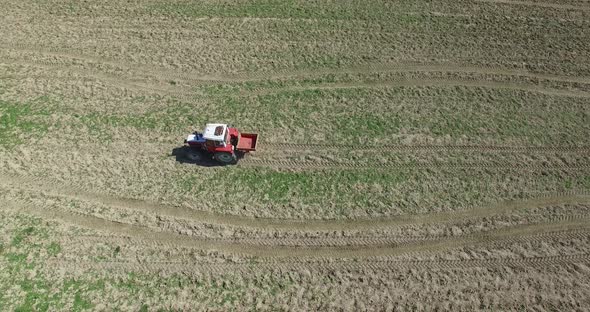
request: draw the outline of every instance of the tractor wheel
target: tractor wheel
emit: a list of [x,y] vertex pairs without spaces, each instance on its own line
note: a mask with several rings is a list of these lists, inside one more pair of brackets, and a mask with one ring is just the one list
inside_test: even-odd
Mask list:
[[198,162],[202,160],[203,158],[203,156],[201,152],[191,148],[191,149],[188,150],[185,155],[188,160],[192,162]]
[[237,158],[234,154],[227,152],[219,152],[214,154],[214,159],[219,162],[223,164],[234,164],[237,162]]

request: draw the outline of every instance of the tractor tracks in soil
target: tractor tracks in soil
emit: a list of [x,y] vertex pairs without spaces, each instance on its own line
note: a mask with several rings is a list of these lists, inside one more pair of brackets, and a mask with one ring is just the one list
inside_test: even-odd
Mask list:
[[[293,159],[283,160],[284,154],[278,159],[264,159],[263,154],[261,158],[249,157],[240,160],[238,166],[269,167],[277,169],[320,169],[329,168],[352,169],[372,168],[393,169],[419,169],[440,168],[450,170],[479,169],[502,170],[547,170],[551,169],[576,170],[583,170],[590,169],[590,164],[583,161],[578,161],[571,163],[561,161],[557,162],[548,162],[550,161],[524,163],[520,162],[486,162],[456,163],[443,163],[438,161],[402,162],[385,161],[379,162],[351,162],[326,159],[318,160],[301,160]],[[267,150],[281,150],[291,152],[300,152],[336,150],[383,152],[424,153],[457,153],[473,155],[486,153],[527,154],[574,153],[580,156],[590,155],[590,147],[586,146],[526,146],[476,145],[400,145],[390,144],[379,146],[369,146],[349,144],[320,144],[265,142],[261,142],[258,148],[261,153]]]
[[590,11],[590,6],[585,6],[565,4],[545,2],[527,1],[505,0],[475,0],[475,2],[495,4],[506,5],[529,6],[533,7],[548,8],[566,10]]
[[556,194],[529,194],[531,198],[524,200],[498,202],[471,208],[446,212],[388,217],[357,219],[334,219],[330,220],[310,219],[305,220],[297,219],[279,219],[257,218],[198,210],[185,206],[176,206],[134,199],[123,198],[91,192],[83,188],[65,184],[58,181],[45,180],[37,177],[2,174],[0,181],[0,187],[27,192],[41,192],[46,195],[62,197],[101,204],[115,208],[186,220],[203,224],[210,224],[242,228],[250,228],[264,230],[293,231],[350,231],[438,223],[450,223],[465,220],[489,217],[537,208],[555,205],[574,204],[590,204],[590,195],[586,192],[572,192]]
[[[41,48],[24,44],[12,43],[0,45],[0,49],[29,52],[60,58],[84,61],[89,63],[104,64],[125,69],[134,70],[161,80],[177,80],[198,83],[231,83],[259,81],[318,76],[333,74],[355,74],[401,72],[423,72],[468,73],[523,77],[524,78],[562,82],[590,84],[590,77],[567,76],[544,73],[538,73],[525,70],[508,69],[494,66],[473,66],[454,64],[418,64],[412,63],[406,64],[402,63],[396,64],[368,64],[332,69],[327,68],[314,70],[306,70],[278,69],[271,72],[247,73],[235,73],[231,75],[178,73],[178,71],[139,64],[131,65],[126,62],[100,57],[77,53],[72,53],[70,48],[48,47]],[[28,61],[20,61],[23,65],[27,62],[49,66],[66,67],[63,63],[53,60],[32,60]],[[489,0],[493,2],[502,0]]]
[[[434,168],[449,170],[479,169],[500,171],[563,170],[590,170],[590,164],[583,159],[590,154],[590,147],[586,146],[524,146],[474,145],[400,145],[390,144],[379,146],[369,146],[346,144],[309,144],[260,142],[258,149],[260,154],[246,157],[238,162],[238,166],[249,167],[266,167],[279,170],[284,169],[298,170],[313,169],[328,169],[332,168],[345,169],[363,169],[367,168],[382,169],[411,169],[426,170]],[[264,155],[265,150],[279,150],[290,153],[296,152],[303,153],[331,150],[344,150],[358,152],[405,153],[417,153],[438,155],[436,153],[455,153],[463,155],[475,155],[489,153],[518,155],[549,154],[575,154],[579,159],[574,161],[556,160],[529,161],[525,162],[517,160],[513,161],[504,160],[498,161],[483,161],[479,160],[467,162],[462,161],[450,163],[427,159],[416,162],[400,161],[394,161],[390,159],[384,159],[380,161],[366,162],[339,160],[327,158],[317,159],[299,159],[287,158],[287,154],[271,155]]]
[[[28,66],[32,64],[36,67],[42,68],[50,70],[55,68],[79,75],[77,76],[60,77],[52,76],[43,77],[35,76],[33,77],[44,78],[55,80],[63,80],[67,81],[76,80],[80,77],[86,77],[95,79],[114,88],[136,92],[143,94],[148,94],[163,97],[172,95],[176,98],[194,102],[198,100],[194,93],[189,91],[176,88],[160,83],[145,81],[135,78],[126,79],[122,77],[107,73],[90,69],[83,69],[65,68],[64,65],[59,65],[54,62],[45,60],[34,60],[36,61],[22,62],[24,61],[13,62],[10,64]],[[11,78],[17,78],[17,76],[12,75]]]
[[[353,237],[343,237],[329,238],[321,237],[313,238],[309,237],[289,238],[205,238],[210,241],[222,244],[231,244],[248,245],[254,248],[259,246],[270,247],[313,248],[323,247],[330,248],[353,249],[371,246],[378,248],[385,247],[395,247],[417,245],[428,242],[441,241],[450,241],[456,239],[473,237],[480,238],[483,244],[487,246],[494,245],[494,242],[486,242],[487,232],[475,232],[471,233],[451,236],[446,234],[434,235],[405,235]],[[62,236],[60,242],[64,244],[64,249],[68,246],[80,246],[84,243],[106,243],[119,246],[142,246],[165,249],[180,247],[176,243],[157,242],[127,235],[77,235],[75,236]],[[512,243],[524,243],[529,244],[541,242],[553,239],[563,240],[586,239],[590,238],[590,229],[575,229],[574,230],[550,231],[546,233],[535,234],[530,236],[521,236],[510,239],[497,240],[497,245],[506,245]],[[567,222],[574,220],[588,220],[589,215],[570,215],[551,218],[542,222],[536,222],[525,224],[508,226],[504,228],[489,231],[499,231],[515,227]]]
[[330,161],[309,161],[287,160],[270,160],[247,158],[239,161],[238,166],[249,167],[269,167],[277,169],[323,169],[328,168],[351,169],[373,168],[394,169],[424,169],[435,168],[453,170],[476,169],[507,170],[545,170],[554,169],[585,170],[590,169],[590,164],[584,163],[571,164],[563,163],[532,164],[512,163],[501,164],[495,163],[469,163],[453,164],[432,162],[414,163],[357,163]]
[[521,225],[484,232],[431,240],[426,240],[389,245],[335,246],[322,247],[318,246],[310,246],[300,247],[237,243],[232,241],[224,241],[187,236],[169,232],[159,232],[145,227],[116,222],[85,215],[76,214],[55,209],[41,209],[22,202],[14,201],[10,204],[4,205],[3,209],[12,209],[48,220],[52,220],[98,231],[109,234],[117,234],[148,241],[155,246],[170,247],[184,247],[202,250],[210,250],[219,251],[243,257],[252,257],[264,259],[286,259],[297,262],[307,259],[318,259],[349,258],[368,259],[376,257],[388,257],[399,256],[419,252],[434,252],[463,247],[498,242],[507,243],[516,242],[523,237],[529,237],[539,235],[549,235],[554,232],[563,233],[567,231],[586,230],[590,228],[588,216],[575,216],[559,218],[553,222]]
[[[535,73],[524,71],[491,67],[479,67],[454,65],[414,65],[392,64],[371,64],[362,66],[339,69],[321,69],[314,71],[299,71],[287,70],[270,73],[239,73],[229,76],[222,76],[206,74],[196,74],[180,73],[167,69],[156,69],[144,66],[130,67],[127,63],[90,56],[72,53],[65,49],[57,48],[36,48],[24,45],[15,44],[0,47],[6,49],[32,52],[54,57],[78,60],[95,64],[104,64],[118,68],[137,71],[136,75],[143,76],[149,81],[138,81],[137,77],[129,78],[104,72],[89,68],[81,69],[68,68],[67,64],[54,60],[42,60],[14,61],[13,64],[30,65],[71,70],[81,75],[90,76],[115,86],[140,92],[146,92],[163,96],[168,95],[187,100],[195,100],[196,93],[188,88],[181,86],[170,86],[169,81],[183,81],[190,84],[208,84],[235,83],[295,78],[310,77],[332,74],[395,73],[409,73],[413,72],[428,73],[442,73],[496,75],[570,83],[590,84],[590,77],[577,77]],[[458,79],[444,78],[410,79],[401,78],[375,82],[325,83],[312,86],[295,86],[266,88],[262,87],[249,90],[245,94],[260,95],[280,91],[323,90],[351,88],[415,87],[451,87],[458,86],[518,90],[550,95],[590,98],[590,92],[577,90],[548,88],[536,83],[488,81],[490,79],[464,78]]]
[[[278,238],[212,239],[189,236],[168,232],[160,232],[150,228],[113,221],[71,211],[45,207],[41,208],[22,201],[12,201],[1,208],[11,210],[104,233],[105,237],[88,238],[90,242],[110,242],[122,245],[147,246],[164,249],[181,248],[218,251],[254,260],[249,262],[228,264],[218,264],[191,262],[153,262],[140,260],[123,262],[108,262],[51,260],[50,265],[71,264],[79,269],[105,270],[192,272],[197,271],[222,273],[228,269],[248,270],[266,268],[285,270],[318,268],[345,269],[376,269],[421,267],[438,268],[454,268],[504,266],[526,266],[560,264],[589,261],[590,255],[583,255],[511,259],[402,261],[394,258],[409,254],[438,252],[462,247],[500,245],[519,243],[527,244],[542,242],[550,239],[571,240],[589,238],[590,222],[588,215],[572,215],[550,218],[539,223],[521,224],[498,229],[455,236],[432,236],[324,238]],[[406,216],[397,218],[337,221],[303,220],[269,220],[210,214],[225,223],[238,220],[240,225],[254,225],[265,229],[270,225],[283,229],[299,230],[304,229],[345,230],[386,226],[450,222],[466,218],[481,217],[545,206],[572,203],[590,203],[590,196],[569,194],[535,199],[526,201],[502,203],[492,206],[448,213]],[[185,217],[187,210],[161,205],[151,207],[153,213],[170,212],[174,215],[181,210]],[[29,184],[18,184],[23,188],[36,192],[40,189]],[[66,239],[65,243],[76,244],[76,240],[84,240],[84,237]],[[111,198],[114,202],[127,206],[128,201]],[[134,201],[136,209],[143,209],[145,203]],[[344,258],[364,260],[359,262],[341,260]],[[101,196],[86,198],[82,199],[101,200]],[[72,189],[72,196],[79,193],[77,189]],[[201,217],[202,212],[190,211]]]
[[[363,89],[373,89],[402,87],[465,87],[491,89],[502,89],[531,92],[545,95],[554,96],[585,98],[590,98],[590,92],[575,90],[558,89],[539,86],[534,84],[498,82],[475,79],[430,78],[426,79],[410,79],[400,78],[398,79],[387,79],[386,81],[362,82],[324,83],[307,86],[265,87],[253,88],[241,92],[239,95],[260,96],[282,92],[293,92],[311,90]],[[108,84],[113,87],[138,92],[142,94],[148,94],[160,96],[172,96],[179,99],[190,101],[194,101],[199,98],[198,94],[189,88],[180,86],[172,87],[162,82],[158,83],[133,79],[128,79],[90,70],[68,70],[84,76],[88,76]],[[214,83],[241,82],[237,79],[227,79],[229,80],[207,81]],[[45,63],[39,62],[38,66],[50,67]],[[169,81],[179,80],[174,77],[170,77]],[[61,79],[69,80],[77,78],[71,77]],[[425,71],[429,72],[446,72],[444,71]],[[460,73],[472,73],[467,70]],[[459,71],[449,71],[454,74]],[[202,85],[206,80],[200,80]],[[55,76],[51,79],[60,79]],[[405,72],[415,72],[409,70]]]
[[[343,150],[359,152],[388,152],[411,153],[450,153],[473,154],[492,153],[515,154],[575,154],[583,156],[587,155],[590,156],[590,146],[584,145],[528,145],[524,143],[512,145],[476,144],[409,144],[393,142],[389,142],[379,145],[363,143],[351,144],[309,143],[296,143],[269,141],[260,140],[256,148],[258,152],[274,151],[277,150],[291,152],[326,151],[339,150]],[[163,150],[172,149],[183,142],[141,142],[141,146],[149,146],[155,150]],[[113,147],[128,146],[134,143],[124,140],[113,140],[108,142],[100,142],[104,146]],[[77,142],[67,148],[94,148],[96,143],[81,142]],[[265,132],[260,135],[265,137]],[[440,164],[433,164],[434,167]]]
[[[148,268],[152,270],[169,270],[173,271],[184,270],[191,271],[195,270],[227,272],[223,267],[233,267],[237,269],[263,268],[270,267],[290,270],[303,268],[308,269],[321,267],[334,269],[341,268],[353,269],[390,268],[412,268],[419,267],[442,268],[486,267],[500,265],[516,266],[532,264],[565,263],[571,261],[590,261],[590,255],[570,255],[524,258],[465,259],[457,260],[429,260],[430,256],[436,256],[437,249],[428,249],[434,244],[425,244],[419,241],[413,244],[409,243],[406,247],[413,246],[418,249],[423,246],[422,250],[414,251],[392,255],[362,258],[351,258],[347,259],[318,256],[299,258],[275,258],[269,257],[247,258],[233,262],[216,262],[195,260],[193,250],[184,248],[180,249],[175,244],[156,244],[152,241],[123,237],[116,238],[84,236],[59,241],[62,245],[62,253],[58,258],[50,259],[55,263],[69,262],[83,249],[77,248],[86,244],[93,244],[106,243],[113,247],[117,246],[124,252],[115,261],[85,261],[81,263],[78,259],[72,265],[89,266],[102,269],[124,268],[134,270],[142,270]],[[589,240],[590,232],[586,229],[578,229],[527,235],[497,240],[482,240],[469,245],[471,247],[503,248],[513,244],[526,245],[545,243],[549,241],[568,242],[576,240]],[[133,251],[129,252],[130,245],[135,250],[149,250],[150,260],[142,259],[144,255]],[[157,255],[154,259],[154,251],[163,252],[164,260],[159,260]],[[399,248],[401,245],[389,245],[375,248]],[[455,239],[465,239],[465,237],[441,238],[449,242]],[[70,251],[68,246],[78,246],[74,250]],[[399,256],[405,256],[419,257],[404,259]],[[451,249],[465,247],[466,246],[450,246]],[[252,245],[253,249],[259,247]],[[423,257],[428,260],[419,259]]]
[[372,82],[338,83],[330,83],[322,85],[306,86],[298,86],[270,89],[253,89],[251,95],[260,95],[271,94],[281,91],[329,90],[344,89],[372,88],[401,87],[469,87],[493,89],[503,89],[532,92],[546,95],[585,98],[590,98],[590,93],[585,91],[565,90],[542,87],[534,85],[529,85],[521,83],[512,83],[498,82],[470,79],[431,78],[426,79],[398,79],[386,81]]
[[476,153],[495,152],[518,153],[573,153],[590,154],[590,146],[530,146],[522,145],[518,146],[496,145],[408,145],[386,144],[379,146],[369,146],[362,144],[338,144],[304,143],[260,142],[260,149],[268,148],[275,149],[299,151],[312,150],[337,150],[342,149],[358,151],[404,152],[461,152]]
[[81,273],[89,271],[106,271],[110,274],[115,273],[127,274],[131,271],[142,272],[155,272],[167,274],[181,273],[189,275],[194,273],[213,274],[225,274],[238,272],[243,273],[270,272],[308,272],[329,270],[336,271],[356,272],[394,270],[403,270],[423,268],[430,269],[457,269],[507,267],[535,267],[560,266],[572,264],[590,263],[590,254],[583,254],[541,257],[458,260],[399,260],[345,261],[305,262],[296,263],[275,261],[271,262],[227,263],[179,262],[166,261],[156,262],[105,261],[103,262],[60,260],[49,260],[45,262],[47,266],[59,272],[68,267],[75,267]]

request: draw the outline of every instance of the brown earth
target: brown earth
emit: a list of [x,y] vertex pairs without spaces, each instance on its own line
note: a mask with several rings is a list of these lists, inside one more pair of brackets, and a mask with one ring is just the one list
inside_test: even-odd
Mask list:
[[[135,0],[129,1],[9,0],[1,3],[0,38],[0,310],[402,310],[588,310],[590,299],[590,5],[586,0],[546,1],[469,0],[433,2],[398,1],[185,1]],[[209,121],[223,121],[260,134],[259,149],[230,168],[190,163],[183,155],[182,138]]]

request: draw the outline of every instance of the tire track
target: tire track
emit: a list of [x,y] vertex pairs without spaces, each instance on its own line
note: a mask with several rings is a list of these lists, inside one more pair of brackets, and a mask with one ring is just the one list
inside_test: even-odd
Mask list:
[[[81,252],[87,253],[77,248],[71,251],[69,246],[83,246],[89,243],[95,244],[102,243],[109,243],[111,247],[117,246],[124,252],[117,256],[117,261],[125,261],[125,263],[159,263],[158,259],[164,257],[164,261],[171,266],[188,261],[195,261],[192,249],[179,249],[173,245],[160,245],[156,246],[150,241],[125,237],[116,238],[104,236],[83,236],[59,241],[62,251],[57,261],[68,261],[75,258]],[[586,230],[571,230],[517,237],[506,240],[488,242],[484,241],[468,246],[473,247],[484,246],[488,248],[500,248],[516,244],[537,244],[552,241],[562,243],[583,239],[587,241],[590,237],[590,232]],[[256,263],[262,265],[273,265],[269,263],[279,264],[291,269],[296,267],[300,269],[308,264],[328,263],[333,264],[342,260],[325,258],[301,259],[255,259]],[[358,268],[377,263],[388,262],[400,262],[400,258],[396,256],[386,256],[377,258],[364,258],[362,262],[357,263]],[[435,256],[433,252],[424,251],[411,253],[422,256],[430,255]],[[149,260],[145,260],[142,250],[147,249]],[[461,266],[460,261],[470,262],[474,260],[457,260],[457,266]],[[426,262],[437,264],[441,260],[436,261],[426,260]],[[233,260],[235,261],[254,260],[254,258],[248,258],[243,260]],[[413,263],[423,262],[419,260],[409,260]],[[249,267],[251,262],[245,263],[240,264]],[[153,251],[164,253],[163,254],[153,253]],[[129,245],[133,246],[130,253]],[[139,250],[132,249],[137,246]]]
[[[201,84],[236,82],[242,81],[230,78],[232,77],[226,77],[204,74],[197,75],[185,73],[178,74],[177,72],[165,68],[155,69],[142,64],[131,64],[115,60],[76,53],[72,53],[70,49],[51,47],[38,48],[25,45],[11,43],[11,44],[0,45],[0,49],[28,52],[41,54],[58,58],[62,58],[72,60],[77,60],[93,64],[109,65],[115,68],[125,69],[129,71],[137,71],[152,78],[160,80],[179,80]],[[65,69],[68,65],[56,60],[29,60],[14,62],[20,64],[37,64]],[[98,71],[91,69],[84,69],[98,76],[105,74]]]
[[[375,82],[340,83],[309,86],[294,86],[278,88],[269,88],[261,87],[246,91],[246,94],[255,95],[260,95],[271,94],[282,91],[328,90],[367,88],[408,87],[476,87],[494,89],[503,89],[524,91],[538,93],[546,95],[555,96],[590,98],[590,92],[571,90],[563,90],[551,88],[545,88],[534,85],[529,85],[521,83],[508,83],[488,81],[472,79],[451,79],[439,78],[417,79],[400,79],[387,81]],[[69,71],[82,75],[91,77],[107,83],[112,86],[126,90],[152,94],[160,96],[173,96],[179,99],[190,101],[195,99],[197,94],[188,90],[176,90],[164,87],[160,84],[156,84],[147,82],[132,82],[128,79],[122,77],[118,77],[89,69],[82,70],[66,69]],[[55,64],[49,61],[42,61],[38,60],[30,62],[46,68],[53,66],[63,69],[64,65],[55,66]],[[215,83],[242,82],[238,79],[229,78],[224,80],[199,80],[200,83],[206,82]],[[154,74],[153,76],[161,78],[166,77],[169,81],[174,80],[179,80],[178,77]],[[188,80],[186,79],[180,78],[180,80]]]
[[149,240],[158,245],[171,244],[177,247],[186,247],[204,250],[216,250],[246,257],[251,256],[258,258],[279,259],[294,259],[298,260],[312,258],[327,259],[340,258],[368,258],[388,256],[396,256],[418,252],[430,252],[443,250],[499,241],[503,242],[513,240],[517,237],[570,230],[590,229],[590,223],[587,218],[566,218],[556,223],[548,223],[530,224],[458,237],[440,240],[429,240],[412,243],[388,246],[352,246],[292,248],[294,247],[256,245],[256,249],[252,246],[233,242],[222,242],[215,240],[190,237],[168,232],[157,232],[144,227],[110,221],[96,217],[53,209],[34,207],[25,203],[14,202],[3,206],[3,209],[12,209],[46,219],[90,229],[105,233],[112,233]]
[[[590,77],[583,77],[565,76],[542,73],[535,73],[524,70],[517,70],[491,66],[463,66],[456,64],[370,64],[362,66],[353,66],[348,68],[332,69],[322,69],[315,71],[306,70],[298,71],[291,71],[287,70],[268,74],[263,73],[257,74],[250,74],[258,80],[280,79],[327,75],[330,74],[357,74],[380,73],[403,73],[410,72],[433,73],[472,73],[486,75],[515,76],[541,80],[546,80],[560,82],[590,84]],[[244,79],[247,79],[248,74],[243,74]]]
[[590,98],[590,93],[584,91],[564,90],[549,88],[545,88],[534,85],[528,85],[521,83],[508,83],[469,79],[459,79],[430,78],[426,79],[405,79],[377,82],[355,83],[338,83],[322,85],[306,86],[295,86],[282,88],[266,89],[262,88],[254,89],[254,95],[260,95],[271,94],[281,91],[329,90],[346,89],[371,88],[402,87],[475,87],[493,89],[503,89],[532,92],[546,95],[585,98]]
[[[459,144],[415,145],[411,145],[400,143],[389,143],[381,145],[353,144],[307,143],[273,142],[272,141],[260,141],[257,146],[257,151],[274,150],[300,151],[317,150],[321,151],[328,150],[338,150],[343,149],[355,151],[407,152],[417,153],[416,152],[438,153],[442,152],[473,153],[516,153],[520,154],[531,153],[577,153],[583,155],[590,155],[590,146],[582,145],[527,145],[523,144],[515,145],[463,145]],[[172,149],[183,143],[178,141],[156,142],[153,141],[140,143],[123,140],[113,140],[105,143],[110,147],[115,146],[128,146],[133,143],[139,146],[149,146],[155,149]],[[96,143],[80,142],[76,142],[72,147],[79,147],[92,148],[96,146]],[[196,102],[205,105],[207,102]]]
[[356,163],[334,162],[322,162],[300,161],[289,160],[285,161],[277,160],[267,160],[247,158],[239,161],[238,166],[249,167],[271,167],[279,169],[289,168],[294,169],[309,169],[338,168],[347,169],[370,168],[406,169],[407,168],[418,169],[439,168],[455,170],[472,169],[487,169],[518,170],[528,169],[529,170],[566,169],[577,169],[579,170],[590,169],[590,164],[547,164],[543,165],[537,164],[486,164],[482,163],[464,164],[450,164],[429,162],[409,164],[397,163]]
[[[240,160],[240,162],[247,162],[251,159],[257,161],[259,156],[264,156],[265,152],[270,151],[301,152],[336,150],[343,150],[359,152],[374,152],[423,153],[454,153],[471,155],[489,153],[525,155],[546,154],[576,154],[580,156],[590,156],[590,146],[582,145],[577,146],[573,145],[540,145],[536,146],[532,145],[468,145],[448,144],[426,145],[419,144],[415,145],[409,145],[401,143],[387,143],[382,145],[360,144],[303,143],[296,143],[265,141],[260,141],[257,146],[257,152]],[[184,145],[180,141],[153,142],[155,141],[137,143],[123,140],[113,140],[105,143],[109,147],[147,146],[153,149],[153,152],[164,150],[182,149]],[[90,149],[96,147],[96,143],[80,142],[74,144],[66,145],[70,148],[86,148]],[[179,151],[178,154],[167,153],[166,156],[177,156],[182,157]],[[193,101],[195,103],[205,105],[208,103]],[[264,132],[260,135],[264,136]]]
[[[166,263],[173,267],[179,263],[195,261],[194,252],[190,249],[178,249],[175,245],[156,246],[150,241],[127,238],[98,237],[94,236],[90,237],[86,236],[64,241],[66,245],[62,244],[62,252],[57,261],[75,259],[80,251],[79,247],[71,252],[68,246],[82,246],[90,242],[91,244],[104,243],[111,244],[110,247],[117,246],[124,252],[118,256],[117,261],[126,261],[126,263],[159,263],[158,259],[164,257]],[[529,245],[550,242],[557,244],[570,243],[577,240],[589,240],[590,232],[586,230],[573,230],[536,234],[528,236],[513,237],[507,240],[487,241],[483,240],[468,246],[473,247],[500,248],[518,244],[518,246]],[[343,260],[325,257],[301,259],[290,259],[248,258],[240,260],[232,257],[233,261],[238,261],[237,265],[242,265],[246,267],[252,267],[253,261],[256,265],[283,265],[286,269],[303,268],[309,268],[309,264],[336,264]],[[401,262],[399,256],[364,257],[361,262],[356,262],[356,268],[364,268],[379,263],[387,262],[394,263]],[[422,256],[437,256],[436,251],[418,251],[410,254]],[[454,263],[459,267],[468,267],[472,260],[458,260]],[[426,262],[436,265],[445,260],[426,260]],[[140,252],[147,247],[149,260]],[[412,264],[423,262],[419,260],[409,260]],[[132,247],[139,247],[139,251],[134,249]],[[460,263],[465,261],[467,265]],[[155,251],[163,254],[153,253]],[[259,246],[252,246],[253,249]],[[494,261],[499,259],[489,259]]]
[[[72,68],[64,68],[64,65],[60,63],[44,60],[33,60],[35,61],[23,62],[13,62],[12,64],[27,66],[33,64],[38,67],[50,70],[56,68],[62,69],[81,76],[95,79],[107,84],[112,87],[130,91],[134,91],[143,94],[157,95],[162,97],[169,96],[173,96],[179,99],[190,101],[194,101],[197,99],[196,94],[189,91],[175,90],[167,88],[161,84],[157,84],[144,81],[137,81],[137,79],[127,79],[91,69],[80,70]],[[67,77],[66,80],[77,80],[77,77]],[[51,77],[51,79],[56,79],[56,77]]]
[[[369,88],[404,87],[472,87],[515,90],[538,93],[546,95],[585,98],[590,98],[590,92],[571,90],[547,88],[532,84],[497,82],[485,80],[471,79],[429,78],[427,79],[401,79],[378,82],[352,83],[341,83],[310,86],[295,86],[280,88],[255,88],[247,93],[254,95],[270,94],[282,91],[325,90]],[[180,99],[189,101],[194,99],[195,95],[191,91],[175,90],[164,88],[160,85],[156,86],[152,83],[132,83],[127,79],[106,74],[89,69],[83,71],[77,70],[77,73],[99,79],[117,87],[140,92],[146,92],[163,96],[174,96]],[[266,74],[260,74],[264,79],[253,79],[254,75],[248,78],[242,78],[238,75],[224,78],[207,75],[197,79],[170,73],[155,72],[151,69],[144,69],[143,73],[160,80],[164,79],[170,81],[181,80],[201,83],[230,83],[260,80],[278,79],[282,77],[271,77]],[[503,72],[498,70],[492,71],[486,71],[481,69],[469,70],[474,68],[467,68],[461,71],[452,66],[447,68],[441,67],[439,71],[425,66],[407,67],[404,69],[391,69],[387,72],[412,72],[416,71],[431,72],[472,73],[489,74]],[[570,77],[559,78],[552,75],[531,74],[521,73],[514,71],[506,71],[506,73],[518,74],[520,76],[539,79],[543,77],[555,81],[560,81],[590,83],[586,78],[577,79]],[[58,62],[37,60],[30,62],[40,64],[44,66],[53,66],[63,69],[65,65]],[[68,55],[59,53],[54,55],[63,57]],[[342,73],[348,73],[345,69]],[[292,77],[288,75],[284,77]]]
[[214,224],[245,228],[255,228],[265,230],[304,231],[338,231],[372,229],[392,227],[416,224],[449,223],[461,220],[486,217],[546,206],[566,204],[590,204],[590,195],[586,192],[567,192],[556,194],[528,194],[537,198],[515,201],[505,201],[467,209],[427,214],[413,215],[404,215],[392,217],[359,219],[325,220],[313,219],[309,220],[256,218],[236,215],[223,214],[200,210],[196,210],[185,206],[177,206],[133,199],[120,198],[103,194],[94,193],[72,185],[66,185],[58,181],[46,180],[31,176],[16,176],[3,173],[0,177],[0,186],[24,191],[45,192],[50,195],[59,196],[85,201],[101,203],[108,206],[182,219],[208,224]]
[[566,10],[589,11],[590,7],[572,5],[555,3],[549,3],[530,1],[503,0],[475,0],[476,2],[496,4],[515,5],[528,6],[532,6],[544,8],[549,8]]
[[[353,248],[367,246],[382,247],[393,246],[414,245],[426,242],[450,240],[462,238],[476,238],[483,239],[487,236],[486,232],[478,232],[461,235],[449,236],[444,234],[438,235],[376,236],[356,237],[318,238],[206,238],[208,240],[220,243],[231,243],[250,246],[254,248],[259,246],[272,247],[287,247],[298,248],[321,247]],[[61,242],[74,246],[78,246],[84,242],[117,244],[122,245],[144,246],[169,249],[176,247],[173,243],[166,243],[154,245],[153,241],[129,236],[95,235],[77,235],[75,236],[62,236]],[[535,243],[553,239],[570,240],[584,238],[590,238],[590,231],[583,229],[579,230],[568,230],[509,238],[498,242],[504,245],[512,243]],[[588,219],[589,215],[574,215],[563,217],[554,218],[541,222],[527,224],[549,224],[555,222],[569,222],[578,219]],[[519,224],[507,227],[518,227]],[[500,231],[500,229],[491,231]]]
[[[211,74],[200,74],[180,73],[163,68],[159,69],[136,64],[132,65],[124,62],[98,57],[75,53],[71,53],[71,49],[51,47],[38,48],[23,44],[12,43],[0,45],[0,49],[33,52],[63,58],[76,59],[92,63],[105,64],[115,67],[137,70],[145,74],[149,74],[155,78],[170,80],[180,80],[194,82],[225,83],[248,82],[260,80],[270,80],[338,74],[352,74],[398,72],[423,72],[470,73],[509,76],[517,76],[535,79],[564,82],[590,84],[590,77],[579,77],[540,73],[536,73],[525,70],[506,69],[498,66],[463,66],[455,64],[368,64],[360,66],[353,66],[346,68],[332,69],[326,68],[312,71],[308,70],[276,70],[271,73],[267,72],[251,73],[236,73],[230,76]],[[57,62],[45,61],[47,65],[64,66],[64,64]]]
[[261,149],[268,147],[274,149],[308,150],[343,149],[361,151],[365,150],[370,151],[409,152],[419,152],[423,151],[428,152],[502,152],[525,153],[553,153],[562,152],[567,153],[571,152],[580,153],[590,153],[590,146],[522,146],[478,145],[392,145],[370,146],[355,144],[292,143],[291,143],[271,142],[260,142]]
[[473,260],[408,260],[364,261],[360,262],[349,261],[291,263],[280,262],[264,263],[251,262],[245,263],[161,262],[103,262],[56,260],[46,260],[46,265],[54,270],[59,271],[66,267],[74,267],[83,271],[106,271],[110,273],[118,273],[127,274],[131,271],[141,272],[176,273],[189,274],[193,273],[216,274],[228,274],[228,272],[253,273],[262,271],[269,272],[286,272],[299,271],[303,272],[328,270],[335,271],[345,271],[349,272],[362,271],[403,270],[418,268],[437,269],[443,270],[448,269],[459,269],[505,267],[539,267],[585,263],[590,263],[590,254],[571,255],[540,257],[512,258]]

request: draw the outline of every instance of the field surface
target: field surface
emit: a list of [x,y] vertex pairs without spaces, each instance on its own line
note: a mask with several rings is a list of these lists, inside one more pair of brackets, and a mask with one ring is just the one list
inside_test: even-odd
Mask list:
[[[0,284],[0,311],[109,310],[133,311],[186,310],[347,310],[584,311],[590,308],[590,3],[586,0],[361,0],[125,0],[4,0],[0,2]],[[184,157],[183,138],[208,122],[226,122],[260,135],[259,149],[232,167],[190,162]]]

